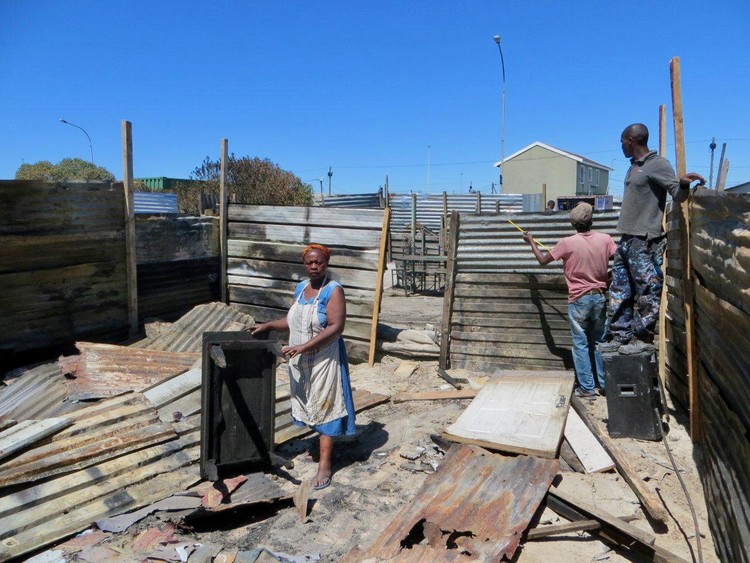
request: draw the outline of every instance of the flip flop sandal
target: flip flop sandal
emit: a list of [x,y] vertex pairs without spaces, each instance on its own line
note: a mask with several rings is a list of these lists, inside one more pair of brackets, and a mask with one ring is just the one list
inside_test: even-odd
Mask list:
[[312,487],[315,490],[320,490],[324,489],[330,485],[331,483],[331,478],[329,477],[325,477],[322,479],[316,484]]

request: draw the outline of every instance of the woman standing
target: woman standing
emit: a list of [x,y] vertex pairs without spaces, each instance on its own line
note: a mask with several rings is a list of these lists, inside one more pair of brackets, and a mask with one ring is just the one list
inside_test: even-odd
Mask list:
[[289,345],[281,349],[289,359],[290,390],[293,420],[299,426],[307,426],[319,433],[320,455],[318,469],[313,488],[319,490],[330,485],[332,472],[331,463],[334,436],[355,434],[355,415],[349,378],[348,359],[342,335],[346,320],[346,303],[342,285],[328,277],[327,270],[331,252],[323,245],[311,244],[302,252],[303,263],[309,279],[300,282],[295,289],[294,302],[285,318],[255,325],[251,330],[253,334],[267,330],[290,331]]

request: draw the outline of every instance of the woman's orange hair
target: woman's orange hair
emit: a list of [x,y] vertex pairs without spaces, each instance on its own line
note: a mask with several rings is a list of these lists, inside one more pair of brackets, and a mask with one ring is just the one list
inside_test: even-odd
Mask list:
[[326,255],[326,259],[330,261],[331,254],[331,250],[325,246],[320,244],[313,243],[309,245],[303,250],[302,255],[303,258],[309,251],[314,250],[318,250],[322,252]]

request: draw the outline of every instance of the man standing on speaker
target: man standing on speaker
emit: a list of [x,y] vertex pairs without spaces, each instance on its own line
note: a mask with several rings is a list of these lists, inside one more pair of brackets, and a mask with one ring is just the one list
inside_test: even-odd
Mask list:
[[570,211],[570,220],[577,233],[563,239],[549,252],[541,252],[529,231],[523,233],[523,240],[529,244],[540,265],[545,265],[562,258],[565,278],[568,290],[568,313],[573,343],[573,358],[578,384],[576,395],[580,397],[596,397],[595,383],[591,358],[593,354],[600,390],[605,390],[603,357],[596,349],[596,344],[604,342],[606,331],[606,296],[609,261],[616,251],[616,244],[609,234],[592,231],[593,209],[589,203],[581,202]]
[[622,234],[613,263],[609,307],[610,317],[608,342],[599,345],[599,351],[607,353],[619,352],[622,345],[629,345],[622,353],[635,353],[654,350],[653,343],[655,329],[659,315],[663,280],[662,263],[666,240],[662,225],[667,193],[677,201],[683,201],[688,195],[692,181],[706,182],[698,173],[687,173],[678,180],[670,163],[648,147],[649,132],[645,125],[637,123],[629,126],[622,132],[620,141],[623,154],[632,161],[626,176],[622,205],[617,230]]

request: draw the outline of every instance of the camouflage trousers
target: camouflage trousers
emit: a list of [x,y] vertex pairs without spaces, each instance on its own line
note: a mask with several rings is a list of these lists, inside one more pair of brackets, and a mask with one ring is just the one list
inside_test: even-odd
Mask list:
[[627,341],[634,335],[646,342],[652,342],[659,316],[663,281],[662,263],[664,250],[666,246],[666,234],[656,239],[647,240],[643,237],[624,235],[618,244],[612,267],[609,308],[610,315],[609,332],[616,340]]

